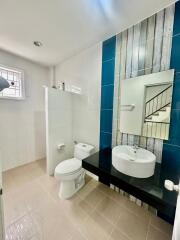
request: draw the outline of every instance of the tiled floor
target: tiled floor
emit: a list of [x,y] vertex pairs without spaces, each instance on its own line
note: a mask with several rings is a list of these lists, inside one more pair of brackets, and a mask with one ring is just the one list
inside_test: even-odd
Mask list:
[[171,240],[172,227],[168,224],[144,209],[131,202],[125,197],[111,190],[107,187],[87,177],[87,184],[71,200],[61,200],[57,197],[59,185],[55,179],[46,175],[45,170],[45,161],[39,161],[8,171],[3,175],[4,185],[4,203],[5,215],[6,239],[11,240],[16,239],[27,240],[25,239],[38,240],[119,240]]

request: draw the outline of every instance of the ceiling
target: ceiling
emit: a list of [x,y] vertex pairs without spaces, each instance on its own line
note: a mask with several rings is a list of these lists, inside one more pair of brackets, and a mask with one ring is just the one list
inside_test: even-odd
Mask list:
[[[0,0],[0,48],[48,66],[56,64],[66,59],[84,49],[100,41],[104,40],[151,15],[175,1],[171,0],[14,0]],[[38,40],[43,43],[43,47],[38,48],[33,45],[33,41]]]

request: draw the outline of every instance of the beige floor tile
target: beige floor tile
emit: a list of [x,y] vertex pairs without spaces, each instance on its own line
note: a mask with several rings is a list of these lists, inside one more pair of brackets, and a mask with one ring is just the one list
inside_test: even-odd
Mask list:
[[19,204],[17,203],[15,207],[13,205],[13,207],[9,205],[8,208],[4,207],[4,218],[5,226],[8,226],[22,217],[29,212],[28,211],[26,208],[26,205],[24,204]]
[[130,211],[132,211],[134,214],[143,219],[143,221],[144,221],[148,224],[150,220],[150,218],[152,215],[149,211],[139,206],[135,203],[129,200],[127,197],[123,196],[122,203],[122,205]]
[[78,229],[78,228],[74,226],[73,222],[71,222],[71,220],[62,213],[53,218],[49,217],[48,220],[41,222],[39,222],[40,226],[40,231],[41,231],[44,238],[42,239],[47,240],[67,240],[73,239],[80,240],[86,240],[86,239],[81,233]]
[[[90,179],[89,179],[87,183],[89,184],[89,187],[91,185],[96,188],[97,187],[102,184],[103,183],[101,183],[98,181],[92,178]],[[90,176],[87,176],[87,178],[90,178]]]
[[31,173],[35,168],[34,163],[29,163],[24,165],[23,165],[19,167],[17,167],[11,170],[11,174],[14,178],[23,177],[27,175],[30,175]]
[[73,227],[69,220],[67,218],[66,220],[64,216],[62,220],[61,216],[60,218],[56,217],[57,218],[49,218],[48,221],[44,222],[41,226],[42,227],[42,231],[43,239],[46,240],[68,240],[72,235],[72,229]]
[[96,189],[98,185],[97,181],[93,180],[88,181],[83,187],[82,187],[78,193],[78,195],[88,194],[87,193],[87,192],[91,192],[91,191]]
[[[71,234],[70,235],[69,231],[63,224],[67,223],[66,222],[70,224],[70,220],[68,220],[66,216],[62,213],[53,214],[55,215],[53,216],[52,214],[45,217],[41,212],[37,211],[38,212],[31,212],[30,215],[33,220],[34,226],[35,224],[35,230],[36,228],[39,235],[40,237],[41,235],[41,239],[48,239],[48,236],[50,240],[51,239],[50,236],[50,229],[52,232],[54,228],[58,230],[55,230],[56,234],[62,230],[62,234],[66,235],[66,238],[70,238]],[[47,238],[44,237],[47,235]],[[45,211],[44,214],[46,213]],[[59,223],[59,227],[58,225]],[[68,226],[69,228],[69,225]]]
[[58,199],[60,200],[56,203],[59,205],[59,209],[73,222],[75,226],[79,226],[80,225],[86,220],[89,215],[93,210],[92,206],[90,205],[84,200],[78,197],[78,195],[75,195],[74,197],[68,200],[66,200]]
[[38,182],[34,181],[36,182],[32,182],[32,184],[27,184],[28,188],[24,188],[24,196],[27,207],[29,210],[30,211],[36,210],[41,208],[41,207],[45,206],[52,201],[53,202],[52,198],[48,195],[48,193],[44,191],[44,189],[39,186]]
[[99,240],[103,239],[104,240],[109,239],[111,233],[113,228],[113,225],[108,222],[105,218],[101,216],[98,212],[94,211],[88,218],[80,227],[80,230],[83,235],[89,240]]
[[160,218],[156,216],[152,215],[151,219],[150,220],[150,224],[154,226],[156,228],[157,228],[163,232],[171,236],[172,234],[173,226],[166,222]]
[[46,200],[46,202],[43,202],[42,206],[40,208],[40,206],[36,209],[32,211],[37,214],[42,218],[40,219],[43,219],[48,221],[48,219],[54,218],[61,213],[61,211],[58,207],[56,203],[55,203],[50,200]]
[[129,211],[125,208],[121,211],[121,213],[117,224],[117,228],[121,231],[131,239],[136,240],[145,240],[146,238],[148,227],[148,225],[146,221],[142,218],[137,217],[135,214]]
[[57,201],[59,200],[58,191],[59,193],[60,182],[55,179],[54,177],[46,175],[42,175],[44,176],[39,177],[37,180],[41,186],[44,190],[44,191],[48,192],[51,196],[51,197],[55,198],[53,199]]
[[108,197],[104,198],[96,207],[96,210],[111,223],[114,224],[116,224],[119,217],[121,213],[121,207],[117,202],[112,199]]
[[133,240],[129,238],[120,231],[120,230],[116,228],[114,229],[113,230],[110,236],[109,240]]
[[18,173],[20,174],[17,174],[13,176],[13,180],[15,184],[15,185],[14,189],[18,189],[19,187],[26,186],[26,184],[28,184],[31,180],[32,182],[32,176],[31,178],[30,174],[24,174]]
[[44,189],[48,191],[48,190],[52,190],[50,189],[55,185],[59,185],[58,181],[53,177],[55,176],[50,176],[46,174],[44,174],[38,178],[37,181],[42,185],[40,186],[44,187]]
[[32,163],[31,163],[9,170],[3,174],[3,185],[5,193],[7,191],[18,189],[18,188],[23,186],[41,176],[45,174],[45,170],[42,167],[42,161],[36,161]]
[[38,177],[44,176],[44,170],[40,168],[34,168],[32,172],[30,173],[30,177],[34,180],[40,178]]
[[[160,239],[167,240],[171,238],[172,226],[131,202],[127,198],[112,190],[108,187],[86,176],[86,184],[78,193],[68,200],[63,200],[58,197],[58,193],[60,184],[55,178],[47,175],[45,169],[46,161],[40,160],[8,171],[3,173],[4,187],[4,196],[5,224],[8,236],[14,234],[17,239],[24,235],[24,239],[39,240],[99,240],[151,240]],[[20,227],[24,224],[24,232]],[[146,238],[148,232],[148,239]],[[8,240],[13,238],[6,238]]]
[[109,189],[111,188],[101,183],[97,186],[98,190],[102,191],[105,195],[111,198],[117,202],[117,203],[121,204],[124,202],[122,202],[124,198],[122,195],[119,195],[121,194],[111,189]]
[[81,233],[79,229],[77,229],[71,232],[72,235],[69,240],[88,240],[88,238]]
[[172,238],[173,237],[169,235],[159,230],[160,229],[155,228],[151,225],[150,225],[147,237],[147,240],[171,240]]
[[31,238],[29,239],[32,240],[42,240],[42,238],[41,238],[37,235],[36,235]]
[[36,238],[42,239],[37,227],[33,221],[33,220],[29,213],[26,213],[26,214],[8,226],[6,226],[6,240],[19,239],[30,239],[36,236]]
[[104,193],[100,191],[96,188],[96,185],[91,184],[93,183],[88,183],[86,187],[86,185],[78,192],[78,196],[82,199],[84,200],[90,205],[95,208],[97,204],[101,201],[106,197]]
[[14,189],[16,186],[11,173],[11,170],[8,171],[4,172],[3,172],[2,176],[3,186],[4,193],[7,192],[8,192]]
[[46,159],[42,159],[35,161],[36,165],[40,168],[44,170],[45,173],[46,171]]
[[28,212],[28,209],[25,200],[22,195],[17,192],[8,192],[3,195],[4,204],[4,215],[5,225],[9,225],[23,216]]
[[77,197],[75,200],[75,205],[82,209],[86,214],[91,214],[93,209],[95,208],[93,207],[89,204],[85,200],[80,198],[81,197]]

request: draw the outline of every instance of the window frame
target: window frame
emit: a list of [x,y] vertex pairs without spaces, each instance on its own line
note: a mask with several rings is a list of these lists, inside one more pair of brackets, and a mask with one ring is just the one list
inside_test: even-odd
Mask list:
[[6,65],[0,64],[0,68],[4,68],[9,70],[20,72],[22,77],[21,82],[21,90],[20,88],[22,96],[21,97],[7,96],[0,96],[0,100],[14,100],[21,101],[26,99],[25,94],[25,87],[24,74],[24,70],[23,70],[19,68],[13,67]]

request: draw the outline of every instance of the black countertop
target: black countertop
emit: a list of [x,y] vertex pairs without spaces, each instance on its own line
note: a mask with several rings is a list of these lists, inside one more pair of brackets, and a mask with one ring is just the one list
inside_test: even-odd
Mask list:
[[173,218],[176,206],[177,194],[176,192],[170,192],[164,188],[164,181],[167,179],[174,181],[177,185],[179,181],[179,176],[173,173],[158,163],[156,163],[155,172],[152,177],[142,179],[129,176],[122,173],[116,170],[112,165],[111,149],[107,148],[96,153],[87,158],[82,161],[82,166],[86,169],[100,177],[100,182],[102,178],[104,183],[109,184],[111,183],[129,193],[147,203],[154,207],[158,210]]

